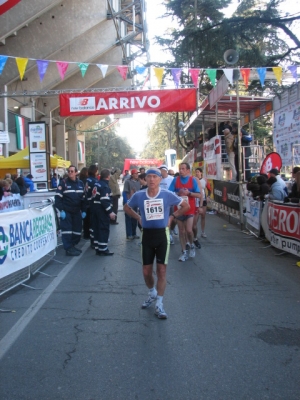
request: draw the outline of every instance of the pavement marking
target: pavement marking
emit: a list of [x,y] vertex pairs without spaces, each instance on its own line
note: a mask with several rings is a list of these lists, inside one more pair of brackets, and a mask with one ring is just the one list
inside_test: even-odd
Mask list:
[[40,295],[33,303],[18,321],[8,332],[0,341],[0,361],[6,353],[18,338],[33,318],[41,308],[50,296],[66,276],[73,268],[83,255],[86,249],[91,245],[88,241],[83,247],[81,255],[72,259],[63,269],[58,275]]

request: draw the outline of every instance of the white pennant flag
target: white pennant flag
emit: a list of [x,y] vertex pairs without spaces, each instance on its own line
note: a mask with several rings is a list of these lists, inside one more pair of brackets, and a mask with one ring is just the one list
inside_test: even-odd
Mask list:
[[223,71],[227,79],[230,83],[232,86],[233,82],[233,69],[223,69]]
[[100,64],[96,64],[99,69],[101,70],[103,77],[104,79],[108,68],[108,65]]

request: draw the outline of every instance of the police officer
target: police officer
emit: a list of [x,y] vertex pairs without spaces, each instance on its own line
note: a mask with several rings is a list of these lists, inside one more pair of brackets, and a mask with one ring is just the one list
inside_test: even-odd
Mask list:
[[88,172],[88,177],[86,181],[85,189],[85,193],[89,209],[88,215],[86,216],[90,218],[90,228],[89,226],[90,238],[91,248],[95,249],[94,238],[94,213],[93,209],[94,205],[93,202],[92,193],[95,183],[98,182],[97,176],[98,172],[98,166],[94,164],[89,167]]
[[66,255],[71,256],[80,256],[81,250],[75,247],[80,241],[82,229],[82,219],[86,217],[86,202],[83,182],[76,177],[77,169],[74,165],[71,165],[68,170],[68,177],[60,182],[55,195],[55,206],[60,212],[60,226],[62,233],[62,240],[64,248],[66,251]]
[[111,197],[110,199],[111,190],[109,186],[109,181],[111,173],[108,169],[103,169],[100,174],[100,180],[94,184],[93,193],[92,192],[93,202],[94,232],[95,247],[96,251],[96,255],[103,256],[111,256],[115,253],[109,251],[108,246],[108,242],[110,227],[110,220],[115,220],[116,215],[113,211]]

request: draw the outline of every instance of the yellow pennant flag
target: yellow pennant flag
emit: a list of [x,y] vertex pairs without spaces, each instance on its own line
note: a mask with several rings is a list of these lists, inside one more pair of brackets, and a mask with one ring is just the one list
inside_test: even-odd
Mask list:
[[158,68],[154,67],[154,72],[156,77],[158,81],[158,86],[161,86],[162,82],[163,75],[164,71],[164,68]]
[[16,58],[16,61],[18,69],[20,75],[20,79],[22,80],[24,76],[26,68],[28,62],[28,58]]
[[280,85],[281,85],[282,77],[282,67],[272,67],[272,69],[277,80]]

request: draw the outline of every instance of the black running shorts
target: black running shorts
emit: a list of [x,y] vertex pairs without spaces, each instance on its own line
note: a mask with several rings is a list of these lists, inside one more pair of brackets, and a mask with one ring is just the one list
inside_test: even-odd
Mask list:
[[158,229],[143,229],[142,234],[142,242],[141,246],[142,262],[143,265],[152,265],[156,256],[156,262],[160,264],[167,264],[169,255],[170,243],[170,237],[169,228],[162,228]]

